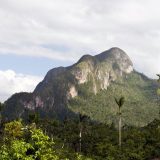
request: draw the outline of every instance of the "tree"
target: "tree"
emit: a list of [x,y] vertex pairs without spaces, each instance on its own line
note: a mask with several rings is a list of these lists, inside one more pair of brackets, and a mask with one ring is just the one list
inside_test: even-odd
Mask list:
[[28,115],[28,121],[29,123],[33,123],[37,124],[39,121],[39,117],[40,117],[38,113],[34,112],[36,113],[32,113]]
[[43,160],[48,160],[50,159],[59,160],[59,158],[54,149],[53,150],[54,144],[54,143],[48,136],[43,133],[41,129],[32,128],[32,126],[23,126],[21,122],[22,121],[12,121],[14,122],[7,123],[5,126],[5,142],[0,148],[0,159],[13,160],[23,159],[26,160],[32,160],[36,159]]
[[83,125],[82,122],[88,117],[85,115],[81,115],[83,114],[79,113],[79,150],[81,153],[82,147],[82,135]]
[[5,124],[4,132],[6,137],[8,138],[6,139],[17,139],[22,137],[23,135],[23,129],[22,131],[23,126],[21,120],[17,121],[16,120]]
[[[158,78],[157,82],[160,84],[160,74],[157,74]],[[160,96],[160,88],[158,88],[157,91],[157,95]],[[159,102],[159,98],[158,96],[158,100]],[[160,115],[160,112],[159,113]]]
[[2,117],[1,113],[4,106],[4,104],[0,102],[0,126],[1,124]]
[[[19,121],[13,121],[5,124],[5,129],[4,140],[0,146],[0,159],[7,160],[22,160],[20,159],[27,160],[68,160],[72,159],[79,160],[91,160],[91,159],[77,153],[70,151],[72,150],[67,150],[67,148],[61,149],[63,148],[59,148],[60,144],[59,146],[60,141],[57,141],[56,136],[55,139],[51,139],[48,135],[44,134],[42,130],[34,127],[31,123],[31,125],[24,125]],[[72,128],[72,129],[74,133],[74,127]],[[75,126],[76,129],[78,127],[76,126]]]
[[115,98],[115,101],[118,106],[118,110],[119,120],[119,145],[121,148],[121,141],[122,137],[121,136],[122,134],[121,133],[122,119],[122,114],[121,109],[124,104],[125,100],[125,99],[126,98],[122,97],[119,99]]

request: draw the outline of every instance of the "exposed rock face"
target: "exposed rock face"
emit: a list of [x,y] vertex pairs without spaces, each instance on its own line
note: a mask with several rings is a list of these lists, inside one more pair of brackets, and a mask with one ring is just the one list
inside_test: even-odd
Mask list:
[[[34,92],[37,93],[42,91],[42,93],[47,86],[48,88],[48,85],[52,85],[52,87],[55,82],[60,84],[60,81],[58,83],[58,79],[62,80],[63,78],[65,84],[62,84],[61,87],[68,87],[68,91],[66,92],[69,92],[71,96],[70,97],[72,98],[78,95],[77,91],[76,90],[75,83],[81,84],[85,83],[89,81],[93,81],[93,89],[96,93],[97,91],[95,90],[101,89],[105,89],[109,86],[110,82],[115,81],[116,79],[124,74],[128,74],[132,72],[133,70],[133,65],[130,59],[126,53],[120,49],[118,48],[111,48],[111,49],[104,52],[98,55],[94,56],[86,55],[81,58],[77,63],[70,67],[66,68],[61,67],[53,69],[49,71],[44,79],[36,88]],[[70,81],[69,78],[73,80]]]
[[127,74],[131,73],[133,70],[133,64],[127,54],[122,50],[118,48],[111,48],[111,49],[104,52],[96,56],[96,58],[98,58],[101,62],[105,62],[111,65],[113,70],[115,71],[118,70],[123,73],[123,72]]
[[[95,56],[87,55],[83,56],[77,63],[69,67],[64,68],[64,67],[55,68],[49,71],[42,82],[38,84],[36,88],[29,98],[28,100],[20,98],[15,101],[20,102],[21,108],[21,115],[24,111],[24,109],[33,110],[39,108],[47,112],[60,112],[60,114],[64,114],[63,110],[66,106],[67,100],[76,97],[78,94],[78,90],[77,86],[88,82],[92,82],[92,89],[95,94],[100,90],[107,89],[111,82],[116,80],[119,77],[132,72],[133,70],[133,64],[128,56],[125,52],[118,48],[112,48],[100,54]],[[6,109],[10,109],[11,105],[10,101],[16,97],[12,96],[12,98],[6,102]],[[53,116],[54,114],[50,115]]]
[[116,80],[116,79],[124,74],[128,74],[132,72],[133,70],[133,65],[130,59],[126,53],[120,49],[118,48],[111,48],[111,49],[104,52],[100,54],[95,56],[91,56],[87,55],[82,57],[78,62],[78,63],[71,68],[71,71],[73,75],[74,75],[78,82],[80,84],[87,83],[85,82],[92,81],[93,83],[93,90],[95,94],[101,89],[107,89],[107,88],[111,82]]
[[68,99],[76,97],[78,94],[77,90],[76,90],[75,86],[71,86],[68,93]]

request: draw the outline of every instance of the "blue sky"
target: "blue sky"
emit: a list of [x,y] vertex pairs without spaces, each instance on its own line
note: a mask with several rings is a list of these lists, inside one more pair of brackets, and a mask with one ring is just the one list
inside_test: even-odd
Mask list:
[[118,47],[124,50],[129,56],[133,62],[134,68],[152,78],[156,78],[155,74],[160,72],[160,44],[160,12],[159,8],[160,4],[159,0],[108,0],[35,0],[0,0],[0,89],[0,101],[4,101],[14,93],[16,92],[25,91],[32,92],[37,84],[41,81],[49,69],[60,66],[67,66],[77,61],[82,55],[87,54],[95,55],[112,47]]
[[11,69],[15,71],[17,73],[21,73],[30,75],[41,76],[45,76],[45,75],[48,71],[49,70],[55,67],[60,66],[67,66],[73,63],[70,61],[63,61],[51,59],[39,57],[30,57],[26,56],[10,55],[0,55],[0,69],[3,70],[7,70]]

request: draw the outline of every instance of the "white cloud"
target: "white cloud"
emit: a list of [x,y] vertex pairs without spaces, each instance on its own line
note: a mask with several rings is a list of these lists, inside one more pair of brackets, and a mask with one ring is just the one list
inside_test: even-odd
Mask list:
[[114,46],[119,47],[126,51],[133,61],[135,65],[135,68],[148,75],[154,77],[155,73],[160,73],[160,63],[158,64],[160,60],[160,47],[159,43],[160,39],[160,12],[159,8],[160,2],[159,0],[111,0],[66,0],[0,0],[0,54],[12,54],[45,57],[55,59],[73,61],[77,60],[82,54],[94,54]]
[[29,75],[25,75],[17,73],[16,73],[12,70],[1,71],[0,69],[0,101],[2,102],[4,101],[12,95],[12,94],[20,92],[32,92],[36,86],[42,79],[42,77],[35,76]]

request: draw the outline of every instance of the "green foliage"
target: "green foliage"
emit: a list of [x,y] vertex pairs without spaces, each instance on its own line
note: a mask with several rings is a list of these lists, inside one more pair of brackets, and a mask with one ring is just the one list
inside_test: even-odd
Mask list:
[[4,107],[4,104],[0,102],[0,113]]
[[77,154],[76,160],[93,160],[91,158],[87,158],[79,154]]
[[104,123],[111,124],[117,122],[117,105],[114,98],[120,99],[122,94],[125,98],[125,104],[121,111],[123,112],[122,119],[123,125],[144,126],[151,122],[155,119],[159,117],[159,108],[157,100],[157,96],[156,91],[158,86],[156,82],[147,78],[141,74],[137,73],[138,72],[133,72],[132,74],[126,75],[119,79],[115,82],[112,82],[110,86],[106,90],[102,90],[95,95],[89,91],[90,86],[92,86],[92,82],[87,83],[79,86],[78,90],[79,96],[69,101],[69,107],[72,111],[81,113],[87,115],[93,119]]
[[30,114],[29,114],[28,118],[28,122],[31,123],[38,123],[38,122],[40,118],[38,117],[40,117],[38,113],[32,113]]
[[31,132],[31,140],[30,142],[32,146],[32,149],[33,147],[35,152],[34,155],[35,153],[35,158],[42,159],[40,160],[53,159],[58,160],[58,155],[57,157],[52,149],[52,146],[55,144],[51,141],[50,141],[49,137],[43,134],[43,132],[39,129],[33,129],[29,132]]
[[22,125],[21,121],[12,121],[12,122],[5,124],[5,130],[4,128],[5,134],[8,138],[13,138],[13,139],[22,137],[23,133],[22,129],[23,125]]
[[[4,140],[1,147],[0,148],[0,159],[7,160],[18,160],[22,159],[27,160],[61,160],[59,159],[70,160],[68,159],[86,160],[84,156],[77,154],[72,153],[68,154],[65,150],[59,148],[59,149],[55,147],[55,142],[46,135],[45,135],[41,129],[38,129],[32,124],[28,126],[24,126],[21,122],[22,121],[14,121],[9,123],[5,124],[4,133],[5,131],[4,139],[3,137]],[[90,159],[86,159],[88,160],[90,160]]]
[[[112,160],[124,160],[133,159],[137,160],[150,159],[160,156],[159,152],[160,146],[159,144],[160,140],[160,120],[155,120],[146,127],[140,128],[125,126],[122,129],[122,146],[120,150],[118,143],[118,133],[116,128],[112,125],[107,125],[100,123],[96,123],[88,121],[83,121],[82,144],[82,154],[93,159],[98,160],[103,160],[107,159]],[[48,132],[48,134],[52,134],[53,137],[58,136],[62,140],[60,144],[63,143],[65,147],[71,154],[71,148],[76,151],[79,141],[78,137],[79,131],[78,127],[79,122],[75,120],[76,121],[67,120],[69,121],[65,121],[65,128],[62,123],[58,123],[46,122],[42,125]],[[68,153],[68,159],[77,159],[73,155]],[[82,158],[84,156],[79,156],[78,158]]]
[[27,143],[22,140],[12,140],[9,147],[8,146],[4,144],[1,149],[0,154],[0,159],[10,160],[14,159],[12,160],[16,159],[16,160],[20,159],[29,160],[33,160],[33,156],[26,156],[26,154],[27,150],[31,148],[32,146],[28,143]]
[[56,160],[60,159],[58,157],[53,150],[52,147],[54,144],[50,139],[49,137],[43,134],[42,130],[30,127],[24,127],[20,121],[12,121],[14,122],[7,123],[5,126],[5,131],[6,135],[5,136],[5,143],[2,145],[0,154],[0,158],[11,160],[18,159],[32,160],[37,159],[43,160],[52,159]]
[[[11,126],[13,127],[8,127],[8,133],[12,133],[9,128],[13,130],[17,130],[15,124],[17,124],[22,127],[23,134],[20,137],[15,134],[9,134],[3,135],[3,140],[2,144],[0,148],[0,159],[9,160],[18,160],[22,159],[27,160],[63,160],[107,160],[126,160],[131,159],[138,160],[149,159],[153,159],[160,156],[160,120],[155,120],[147,126],[142,128],[138,128],[134,127],[124,126],[122,130],[122,146],[120,150],[118,143],[118,133],[116,128],[112,125],[107,125],[100,123],[96,123],[88,120],[86,121],[82,121],[83,125],[82,140],[82,154],[77,153],[77,149],[79,141],[78,137],[79,135],[79,131],[78,127],[79,121],[77,120],[66,120],[62,123],[55,121],[50,121],[45,120],[40,122],[39,124],[43,129],[37,128],[33,125],[22,125],[20,121],[15,121],[5,125],[6,126]],[[47,135],[43,133],[42,129],[47,131]]]
[[122,107],[125,101],[125,99],[126,98],[122,97],[118,100],[119,99],[115,98],[115,101],[119,107],[120,109]]
[[[79,113],[79,118],[71,120],[66,118],[63,122],[61,122],[54,120],[43,120],[37,119],[35,114],[30,116],[30,124],[24,125],[21,120],[19,121],[13,121],[5,124],[0,133],[1,138],[0,141],[0,160],[18,160],[22,159],[27,160],[92,160],[133,160],[154,159],[160,157],[160,120],[153,120],[158,117],[159,112],[159,108],[156,102],[156,84],[145,77],[134,72],[126,77],[124,77],[115,82],[106,90],[101,91],[96,95],[92,94],[92,89],[93,83],[91,80],[90,82],[79,86],[78,90],[79,92],[79,96],[69,102],[70,108],[78,113]],[[118,95],[124,95],[125,99],[125,104],[122,108],[123,112],[122,116],[123,120],[122,135],[122,145],[121,150],[118,146],[118,135],[116,123],[117,123],[117,104],[121,107],[124,103],[124,98]],[[81,154],[78,153],[79,149],[79,126],[82,131],[82,147]],[[135,126],[144,126],[139,129]],[[90,116],[91,120],[87,117]],[[114,98],[114,97],[116,97],[116,102]],[[63,81],[63,76],[61,80]],[[147,123],[148,125],[144,127]]]
[[157,95],[160,95],[160,89],[158,87],[157,91]]

